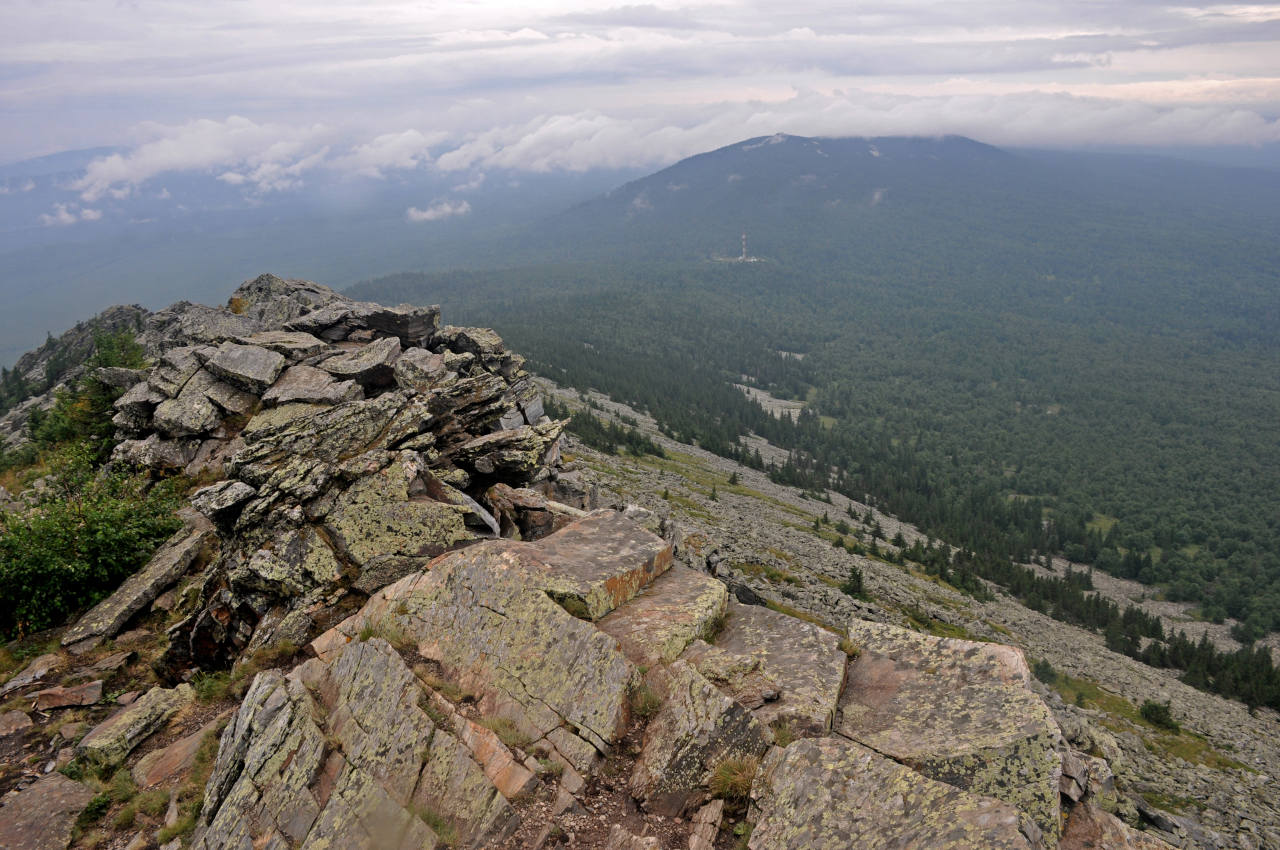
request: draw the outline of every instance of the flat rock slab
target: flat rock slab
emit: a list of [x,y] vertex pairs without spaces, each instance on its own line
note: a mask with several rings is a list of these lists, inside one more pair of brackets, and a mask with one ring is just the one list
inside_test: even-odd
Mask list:
[[630,790],[648,811],[671,817],[679,816],[689,807],[706,800],[706,779],[715,766],[728,759],[760,756],[769,745],[770,735],[748,710],[721,692],[687,663],[678,661],[668,667],[651,670],[645,680],[662,700],[662,706],[646,725],[641,753],[635,764],[630,780]]
[[338,381],[326,371],[304,364],[299,364],[288,368],[262,397],[263,404],[269,406],[297,403],[334,405],[363,398],[363,389],[353,380]]
[[670,567],[673,549],[664,540],[614,511],[600,509],[531,545],[536,547],[535,556],[545,566],[549,582],[548,591],[570,614],[596,622],[632,597]]
[[1163,840],[1131,828],[1114,816],[1097,808],[1089,802],[1073,807],[1057,850],[1173,850],[1172,846]]
[[623,731],[629,697],[637,672],[619,649],[615,640],[556,605],[546,590],[562,578],[536,556],[549,538],[536,544],[496,541],[483,542],[435,560],[429,572],[412,574],[376,593],[360,612],[312,644],[322,659],[365,629],[389,629],[415,644],[422,655],[439,663],[462,689],[481,695],[482,710],[511,719],[532,742],[543,739],[579,771],[589,767],[596,751],[606,752]]
[[261,847],[350,848],[364,850],[429,850],[444,844],[419,813],[439,815],[456,831],[461,847],[499,847],[518,828],[518,817],[461,743],[446,730],[438,728],[422,706],[427,694],[396,652],[384,640],[374,639],[345,646],[327,664],[313,658],[285,676],[274,670],[258,675],[221,739],[218,755],[206,791],[205,804],[190,846],[197,849]]
[[38,711],[46,711],[59,708],[91,705],[95,704],[101,699],[103,690],[103,680],[99,680],[69,687],[56,687],[38,691],[34,696],[34,708]]
[[1048,836],[1058,834],[1061,761],[1056,749],[1061,735],[1047,707],[1029,687],[1027,666],[1020,651],[1006,646],[924,635],[889,625],[858,620],[850,624],[850,638],[862,651],[850,664],[837,732],[940,781],[1005,800],[1031,815]]
[[287,363],[285,357],[277,352],[258,346],[223,342],[205,365],[210,372],[241,390],[260,395],[275,382]]
[[79,814],[95,795],[93,790],[58,773],[51,773],[16,795],[5,797],[6,803],[0,810],[0,850],[65,850],[70,843],[75,822]]
[[394,383],[394,364],[401,351],[399,339],[395,337],[386,337],[370,343],[358,349],[326,359],[319,364],[320,368],[340,380],[352,380],[367,389],[388,386]]
[[130,619],[149,605],[162,591],[175,582],[189,569],[207,545],[211,544],[215,537],[212,526],[201,516],[192,512],[187,515],[188,524],[176,533],[156,551],[146,566],[131,576],[113,593],[93,608],[62,636],[62,645],[83,644],[115,635]]
[[844,678],[847,659],[836,636],[814,625],[764,607],[743,605],[730,599],[727,624],[715,641],[716,646],[728,652],[759,659],[761,673],[777,684],[780,698],[755,710],[756,718],[767,725],[780,722],[789,724],[797,734],[822,735],[831,730]]
[[32,727],[33,723],[27,714],[18,709],[0,713],[0,739],[5,739],[23,732]]
[[786,748],[773,748],[761,766],[750,794],[758,816],[747,846],[750,850],[849,850],[901,850],[906,847],[933,850],[1043,850],[1038,827],[1014,807],[993,798],[979,796],[927,778],[854,743],[831,738],[797,740]]
[[4,685],[0,690],[0,696],[4,696],[35,684],[39,682],[62,665],[63,661],[62,656],[57,653],[48,653],[36,657],[24,668]]
[[96,766],[109,767],[119,765],[140,742],[159,729],[181,708],[194,700],[194,691],[190,685],[182,684],[174,689],[154,688],[91,730],[78,744],[76,750],[77,756]]
[[709,575],[681,566],[673,566],[631,599],[602,618],[597,624],[601,630],[618,640],[623,651],[635,664],[649,667],[673,661],[696,639],[709,639],[723,618],[729,598],[724,584]]
[[147,788],[165,783],[175,783],[189,774],[196,756],[206,735],[213,731],[226,715],[226,713],[208,723],[193,733],[172,743],[166,747],[150,752],[143,756],[131,770],[134,781],[141,788]]
[[244,344],[264,348],[278,353],[294,361],[307,358],[323,352],[328,348],[329,344],[308,333],[297,331],[263,331],[237,341]]

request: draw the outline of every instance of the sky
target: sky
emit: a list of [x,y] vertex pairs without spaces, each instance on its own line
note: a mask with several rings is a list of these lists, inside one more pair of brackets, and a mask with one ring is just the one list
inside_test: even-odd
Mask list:
[[[323,173],[375,180],[411,168],[473,175],[492,169],[544,171],[658,166],[741,139],[780,132],[808,135],[964,134],[999,146],[1256,145],[1280,142],[1280,4],[1198,4],[1141,0],[925,0],[834,3],[721,0],[665,3],[343,0],[4,0],[0,11],[0,162],[95,146],[120,146],[123,151],[95,160],[73,187],[80,200],[49,213],[51,224],[169,173],[199,172],[256,194],[288,191]],[[449,210],[422,209],[421,216],[450,216]]]

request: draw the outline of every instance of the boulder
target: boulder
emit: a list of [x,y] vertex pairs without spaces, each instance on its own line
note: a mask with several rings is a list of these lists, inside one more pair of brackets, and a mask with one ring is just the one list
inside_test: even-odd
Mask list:
[[394,383],[394,363],[400,355],[401,348],[399,339],[393,336],[377,340],[357,349],[322,360],[319,367],[341,381],[353,380],[366,390],[389,386]]
[[454,462],[481,475],[497,475],[511,476],[527,480],[545,463],[548,451],[559,437],[565,426],[566,422],[554,422],[539,426],[527,426],[497,432],[472,439],[452,450],[450,455]]
[[128,466],[147,468],[158,471],[181,470],[190,464],[195,458],[200,446],[200,440],[190,438],[164,439],[156,432],[143,439],[124,440],[117,445],[112,454],[112,461]]
[[134,616],[143,610],[164,590],[190,569],[202,552],[214,542],[213,528],[199,515],[189,511],[185,515],[185,526],[158,548],[146,566],[131,576],[113,593],[95,606],[63,634],[61,641],[64,646],[80,645],[113,636]]
[[166,350],[161,356],[159,361],[149,374],[148,383],[151,388],[165,398],[173,398],[177,396],[189,380],[201,367],[201,360],[197,355],[200,349],[196,346],[182,346]]
[[200,392],[189,392],[184,388],[177,398],[165,400],[156,407],[153,416],[153,426],[166,435],[176,437],[183,437],[203,434],[216,428],[220,421],[219,410]]
[[13,737],[22,735],[33,726],[33,722],[25,712],[18,710],[10,710],[0,714],[0,741],[6,741]]
[[433,346],[438,350],[443,347],[456,353],[468,353],[480,358],[502,354],[505,350],[502,340],[493,330],[484,328],[462,327],[447,325],[438,330],[432,340]]
[[258,491],[249,485],[237,480],[226,480],[200,489],[191,496],[190,502],[192,507],[213,522],[225,525],[234,520],[240,506],[256,496]]
[[1172,846],[1163,840],[1131,828],[1114,816],[1103,811],[1090,803],[1084,803],[1073,807],[1067,821],[1058,850],[1093,850],[1097,848],[1108,850],[1172,850]]
[[447,823],[465,846],[501,846],[519,824],[509,803],[493,786],[465,748],[448,730],[438,728],[421,706],[426,692],[388,643],[375,639],[342,648],[328,664],[312,659],[285,676],[273,670],[257,676],[222,737],[191,847],[198,849],[288,846],[419,850],[444,844],[428,823]]
[[759,756],[769,746],[770,734],[755,719],[750,711],[723,694],[685,662],[675,662],[668,667],[651,670],[645,681],[662,700],[661,708],[646,726],[641,752],[630,777],[630,791],[648,811],[674,818],[706,797],[706,778],[718,764],[727,759]]
[[0,811],[0,845],[6,850],[64,850],[70,845],[77,817],[94,797],[95,791],[58,773],[50,773],[23,790],[3,797],[4,804]]
[[751,791],[756,820],[747,847],[751,850],[820,850],[924,848],[931,850],[1039,850],[1044,847],[1035,824],[1017,809],[994,798],[984,797],[926,778],[855,743],[830,738],[796,740],[784,749],[775,747],[761,765]]
[[236,341],[246,345],[255,346],[279,353],[294,362],[320,354],[329,348],[329,344],[308,333],[273,330],[267,330],[249,336]]
[[716,639],[716,645],[723,650],[742,656],[754,657],[760,661],[760,672],[777,683],[780,697],[755,710],[756,718],[766,725],[785,722],[798,734],[821,735],[831,730],[844,678],[847,659],[836,636],[814,625],[766,608],[729,601],[727,625]]
[[724,620],[729,597],[724,585],[706,574],[681,566],[674,566],[655,579],[636,596],[602,618],[598,625],[603,631],[617,639],[623,651],[633,662],[646,668],[675,661],[695,639],[711,640]]
[[206,366],[211,373],[242,390],[259,396],[274,383],[286,364],[285,356],[258,346],[224,342],[207,362]]
[[394,363],[393,374],[396,385],[403,389],[424,392],[451,380],[456,380],[457,376],[448,370],[441,355],[419,348],[407,348]]
[[610,828],[603,850],[662,850],[662,845],[660,839],[654,836],[639,836],[635,835],[622,826],[615,823]]
[[34,696],[34,707],[36,711],[47,711],[58,708],[93,705],[100,701],[103,691],[103,680],[97,680],[74,686],[49,688],[36,692]]
[[312,404],[334,405],[363,398],[363,390],[354,380],[337,381],[326,371],[304,364],[298,364],[288,368],[280,378],[262,397],[263,404],[267,406],[282,405],[297,402]]
[[841,704],[840,733],[933,778],[977,793],[998,797],[1034,817],[1051,845],[1058,836],[1061,763],[1058,749],[1062,736],[1047,707],[1029,687],[1030,674],[1021,652],[1011,647],[924,635],[886,624],[857,620],[850,624],[850,638],[862,651],[850,664],[846,689]]
[[108,770],[121,764],[138,744],[160,728],[182,707],[193,701],[195,695],[191,685],[182,684],[173,689],[154,688],[104,721],[88,733],[76,747],[77,757],[102,770]]

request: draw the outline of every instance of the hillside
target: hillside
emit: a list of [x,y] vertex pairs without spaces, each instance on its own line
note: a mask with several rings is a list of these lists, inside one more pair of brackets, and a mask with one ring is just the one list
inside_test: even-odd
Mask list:
[[[873,498],[938,535],[996,558],[1061,555],[1158,587],[1171,601],[1196,603],[1207,621],[1235,623],[1239,637],[1253,639],[1280,627],[1280,560],[1272,497],[1280,483],[1280,283],[1273,231],[1280,218],[1275,174],[1198,166],[1153,158],[1008,152],[962,139],[813,139],[775,137],[751,140],[687,160],[533,227],[528,245],[545,262],[481,271],[397,275],[357,285],[358,297],[421,302],[429,293],[470,322],[494,326],[527,353],[540,373],[606,392],[652,413],[671,434],[738,458],[744,436],[758,433],[796,454],[777,478]],[[744,400],[732,385],[743,384],[805,404],[812,417],[781,423]],[[716,261],[737,256],[744,228],[756,263]]]
[[[151,545],[133,544],[134,573],[91,587],[65,624],[31,634],[32,584],[0,586],[8,631],[0,693],[0,836],[19,847],[557,847],[717,850],[809,847],[1064,848],[1260,847],[1276,840],[1274,711],[1249,712],[1108,652],[1093,635],[1059,626],[974,580],[959,552],[880,511],[829,492],[807,495],[662,434],[637,412],[618,409],[621,439],[642,455],[602,455],[566,436],[559,412],[583,396],[536,382],[492,330],[440,324],[440,309],[356,302],[310,282],[262,276],[237,289],[223,309],[183,303],[143,317],[133,346],[107,335],[64,400],[111,380],[119,391],[104,411],[117,430],[96,476],[51,461],[70,446],[37,441],[48,460],[13,475],[14,498],[1,509],[0,566],[11,579],[32,554],[11,542],[75,500],[87,520],[133,490],[87,495],[113,477],[134,473],[181,508]],[[23,577],[71,593],[79,567],[64,556]],[[134,366],[105,365],[107,340]],[[58,417],[82,407],[36,399]]]

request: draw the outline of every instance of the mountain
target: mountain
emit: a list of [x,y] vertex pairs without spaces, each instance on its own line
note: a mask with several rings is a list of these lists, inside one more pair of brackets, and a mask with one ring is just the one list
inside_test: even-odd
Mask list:
[[[1280,257],[1280,174],[1147,157],[1000,150],[964,139],[811,139],[777,136],[750,140],[691,158],[543,221],[511,240],[515,261],[488,269],[388,276],[352,288],[361,298],[445,304],[468,322],[494,326],[527,353],[538,372],[577,386],[597,388],[650,413],[672,434],[740,460],[751,434],[763,436],[793,452],[774,474],[781,480],[873,499],[931,532],[1000,560],[1065,555],[1126,579],[1141,579],[1247,642],[1280,628],[1280,537],[1273,521],[1274,493],[1280,486]],[[799,403],[805,412],[794,421],[771,416],[736,386]],[[736,262],[744,229],[755,263]]]
[[[1023,850],[1256,846],[1280,835],[1271,776],[1280,766],[1273,710],[1250,711],[1109,650],[1098,636],[1033,612],[972,576],[965,553],[869,505],[828,490],[803,492],[663,434],[640,411],[534,379],[493,330],[440,324],[440,308],[358,302],[312,282],[264,275],[242,284],[220,308],[182,302],[153,313],[130,308],[138,332],[98,336],[93,354],[64,372],[81,377],[32,403],[71,429],[9,428],[43,450],[28,467],[7,469],[19,492],[0,508],[0,627],[13,636],[0,653],[0,835],[15,846],[185,846],[207,850],[251,846],[590,848],[793,850],[796,846]],[[639,454],[601,453],[565,433],[570,426],[591,441],[616,435]],[[111,425],[104,464],[85,455],[104,422]],[[81,346],[85,326],[45,349]],[[758,439],[755,448],[777,458],[784,450]],[[1068,576],[1044,585],[1079,590]],[[1037,649],[1034,663],[1010,640]]]

